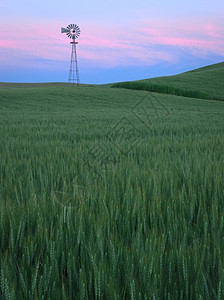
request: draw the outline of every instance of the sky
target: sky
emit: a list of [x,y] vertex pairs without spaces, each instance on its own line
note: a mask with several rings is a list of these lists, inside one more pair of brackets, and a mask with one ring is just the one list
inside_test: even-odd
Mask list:
[[65,34],[61,34],[61,28],[73,23],[79,25],[81,32],[77,45],[78,63],[81,83],[90,83],[95,84],[142,79],[176,74],[204,66],[224,61],[224,0],[218,0],[137,0],[113,0],[78,1],[40,0],[36,1],[24,0],[0,0],[0,82],[67,82],[68,78],[71,50],[70,40]]

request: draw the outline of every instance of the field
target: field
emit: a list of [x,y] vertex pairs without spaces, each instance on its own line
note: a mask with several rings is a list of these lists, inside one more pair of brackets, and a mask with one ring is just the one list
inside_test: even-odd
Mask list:
[[196,99],[150,92],[98,86],[88,86],[72,87],[61,84],[29,85],[20,86],[0,84],[0,175],[0,299],[7,299],[183,299],[224,299],[224,185],[224,123],[224,105],[223,101]]
[[211,99],[224,101],[224,62],[213,65],[208,66],[190,71],[178,75],[162,77],[143,80],[131,82],[127,82],[117,83],[112,86],[119,87],[131,89],[144,90],[161,93],[168,94],[197,98],[202,99]]

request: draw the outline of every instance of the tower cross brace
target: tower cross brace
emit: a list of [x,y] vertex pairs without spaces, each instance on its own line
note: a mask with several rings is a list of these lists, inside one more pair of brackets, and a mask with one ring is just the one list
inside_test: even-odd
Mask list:
[[70,63],[69,77],[68,82],[70,84],[75,85],[75,83],[76,83],[78,87],[80,83],[78,67],[77,54],[76,45],[79,43],[75,41],[75,39],[72,40],[74,41],[70,43],[72,46],[71,58]]

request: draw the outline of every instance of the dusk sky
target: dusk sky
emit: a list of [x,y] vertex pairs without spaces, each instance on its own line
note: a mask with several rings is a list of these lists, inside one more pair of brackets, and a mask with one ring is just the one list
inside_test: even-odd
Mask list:
[[157,1],[153,0],[122,0],[118,1],[104,0],[89,1],[85,0],[75,1],[65,1],[41,0],[37,1],[23,0],[0,0],[0,82],[67,82],[71,49],[70,40],[65,34],[61,34],[60,28],[65,27],[71,23],[78,24],[81,30],[81,34],[78,40],[78,60],[81,83],[105,83],[141,79],[166,75],[171,75],[207,65],[224,61],[224,0],[208,0],[163,0]]

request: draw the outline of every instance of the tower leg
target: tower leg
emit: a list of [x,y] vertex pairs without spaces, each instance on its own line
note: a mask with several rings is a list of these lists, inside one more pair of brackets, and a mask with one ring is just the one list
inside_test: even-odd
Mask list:
[[72,43],[71,41],[72,46],[71,59],[70,63],[70,67],[68,83],[74,85],[76,84],[78,87],[80,83],[78,67],[77,57],[76,44],[77,44],[74,39]]

